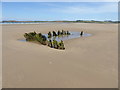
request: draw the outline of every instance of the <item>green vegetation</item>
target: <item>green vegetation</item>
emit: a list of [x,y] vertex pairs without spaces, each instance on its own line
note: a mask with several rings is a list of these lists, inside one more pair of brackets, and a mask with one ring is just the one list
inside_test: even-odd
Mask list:
[[[57,36],[66,35],[70,35],[70,33],[68,30],[67,32],[63,30],[62,31],[58,31],[57,34],[54,30],[51,34],[51,32],[48,32],[48,37],[45,37],[47,36],[40,34],[42,33],[37,33],[34,31],[35,32],[25,33],[24,36],[26,39],[26,41],[36,41],[43,45],[46,45],[52,48],[64,50],[65,49],[64,44],[62,40],[59,42],[55,40],[56,35]],[[51,40],[52,38],[53,36],[53,40]]]
[[63,41],[61,39],[61,42],[59,42],[59,49],[63,49],[64,50],[65,49]]
[[25,33],[24,36],[25,37],[27,41],[34,41],[35,39],[36,32],[34,31],[35,32]]
[[46,45],[47,38],[43,35],[40,33],[37,34],[36,32],[32,32],[28,33],[25,33],[24,36],[26,39],[26,41],[37,41],[42,44],[45,45]]
[[55,40],[53,40],[53,48],[58,49],[58,42]]

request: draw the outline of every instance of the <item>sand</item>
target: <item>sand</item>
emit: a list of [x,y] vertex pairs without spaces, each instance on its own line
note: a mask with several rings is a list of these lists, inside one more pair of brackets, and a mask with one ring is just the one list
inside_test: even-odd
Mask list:
[[[3,78],[2,85],[3,83],[3,88],[117,88],[118,86],[118,31],[118,25],[116,24],[101,24],[79,23],[71,23],[67,24],[63,23],[43,23],[39,24],[25,24],[3,25],[3,59],[2,63],[3,67]],[[23,34],[27,32],[34,31],[43,33],[47,33],[48,31],[59,30],[63,30],[61,29],[72,31],[84,31],[84,32],[92,34],[92,36],[73,39],[65,41],[64,42],[66,49],[64,50],[58,50],[50,48],[46,46],[40,45],[35,43],[27,42],[22,42],[17,39],[24,39]]]

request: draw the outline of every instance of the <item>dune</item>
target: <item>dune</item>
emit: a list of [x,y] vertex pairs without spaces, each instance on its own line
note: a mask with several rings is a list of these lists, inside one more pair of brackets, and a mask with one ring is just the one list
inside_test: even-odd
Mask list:
[[[111,24],[79,23],[43,23],[39,24],[5,24],[2,26],[3,34],[3,58],[2,62],[3,68],[2,75],[2,87],[5,88],[117,88],[118,86],[118,25],[116,24]],[[34,43],[28,42],[23,42],[18,40],[20,39],[24,39],[23,35],[24,33],[34,31],[44,33],[49,33],[47,32],[52,31],[63,30],[61,29],[72,31],[78,31],[76,32],[84,31],[84,32],[92,34],[92,36],[88,37],[83,37],[64,41],[64,42],[66,49],[64,50],[59,50],[50,48],[46,46]]]

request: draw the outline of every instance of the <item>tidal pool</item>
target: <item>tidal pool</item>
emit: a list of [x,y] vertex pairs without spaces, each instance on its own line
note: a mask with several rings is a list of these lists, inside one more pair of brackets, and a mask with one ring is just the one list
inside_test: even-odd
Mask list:
[[[76,38],[82,37],[86,37],[91,36],[91,34],[85,33],[84,33],[81,37],[80,32],[69,32],[72,34],[68,35],[63,35],[50,38],[46,38],[49,40],[50,39],[51,40],[55,40],[59,42],[59,41],[63,40],[63,41]],[[19,39],[19,41],[27,42],[26,41],[26,39]],[[46,34],[42,34],[45,35],[47,37],[49,36]]]

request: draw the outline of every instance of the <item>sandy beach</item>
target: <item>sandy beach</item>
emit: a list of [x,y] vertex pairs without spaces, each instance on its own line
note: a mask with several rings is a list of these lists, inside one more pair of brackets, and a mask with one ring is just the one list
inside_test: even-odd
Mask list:
[[[117,88],[118,86],[118,25],[116,24],[110,24],[78,23],[42,23],[40,24],[10,24],[12,25],[7,24],[2,26],[3,34],[3,58],[2,62],[3,68],[2,75],[3,80],[2,82],[3,88]],[[72,31],[79,31],[77,32],[83,31],[92,34],[92,36],[88,37],[83,37],[69,40],[65,41],[64,42],[66,49],[64,50],[57,50],[49,47],[34,43],[28,42],[23,42],[18,40],[20,39],[24,39],[23,35],[25,34],[23,33],[34,31],[44,33],[48,33],[48,31],[52,31],[63,30],[61,29]]]

